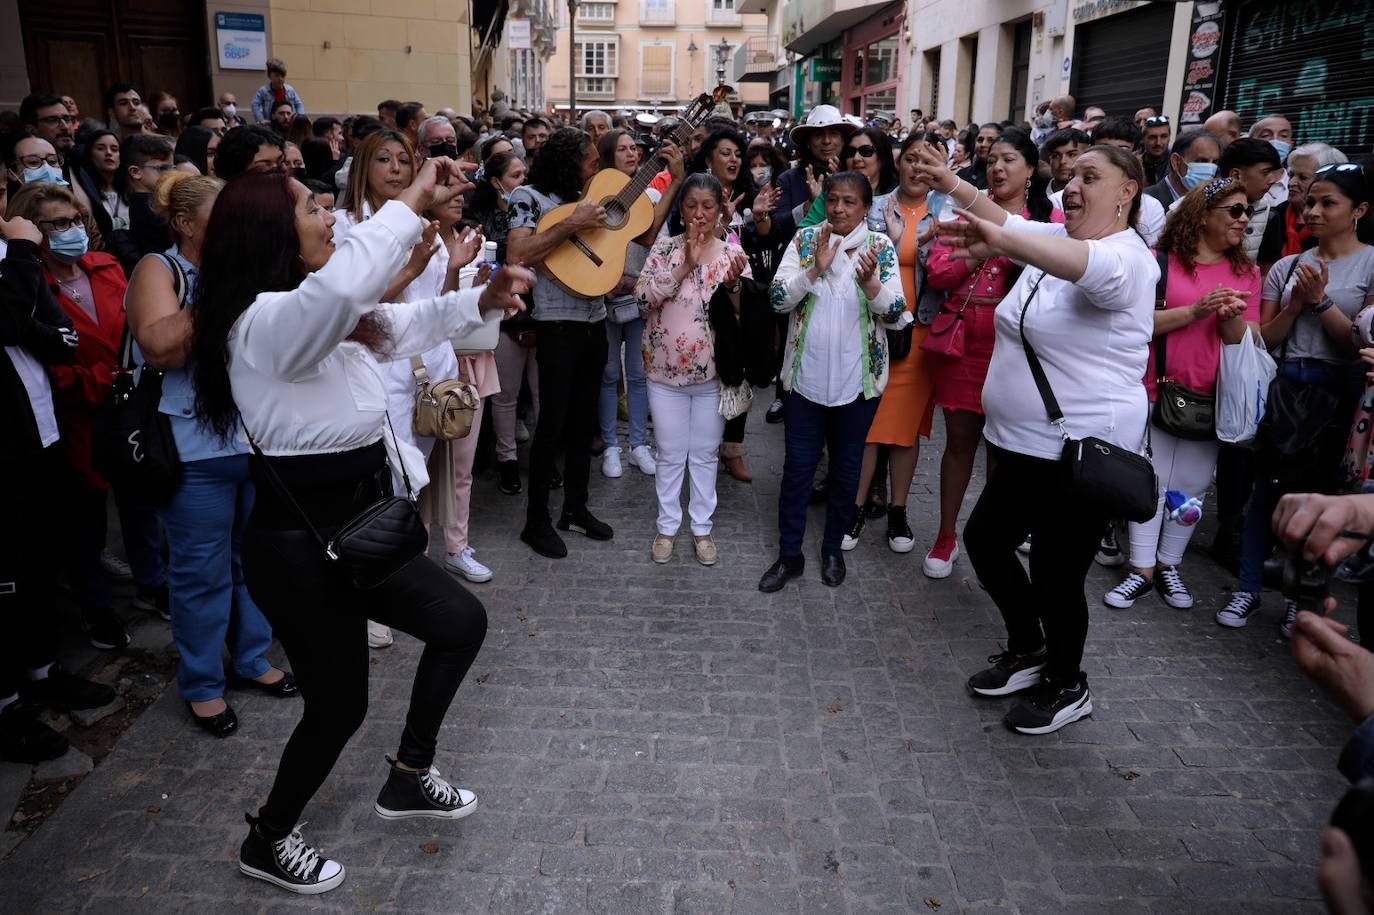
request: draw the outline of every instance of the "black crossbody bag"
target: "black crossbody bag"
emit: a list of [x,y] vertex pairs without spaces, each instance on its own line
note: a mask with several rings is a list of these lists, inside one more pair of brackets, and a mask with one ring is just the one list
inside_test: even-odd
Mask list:
[[[1181,440],[1207,441],[1215,439],[1215,395],[1201,393],[1167,377],[1166,360],[1168,333],[1156,336],[1153,342],[1155,358],[1156,386],[1156,398],[1151,413],[1153,424]],[[1156,296],[1156,310],[1161,311],[1165,308],[1168,268],[1166,251],[1157,254],[1161,273]]]
[[[1031,372],[1051,423],[1058,426],[1063,440],[1062,469],[1070,492],[1077,498],[1100,509],[1108,517],[1141,523],[1154,517],[1158,503],[1158,482],[1150,459],[1097,437],[1070,438],[1065,426],[1065,420],[1039,359],[1024,332],[1026,314],[1046,274],[1042,272],[1028,296],[1019,319],[1020,337]],[[1147,455],[1152,456],[1149,441],[1149,425],[1146,421]]]
[[[428,544],[428,533],[415,504],[413,491],[402,461],[399,466],[406,489],[406,497],[392,496],[382,497],[345,522],[328,538],[323,536],[293,497],[245,426],[244,431],[254,452],[277,493],[296,512],[319,545],[327,563],[341,570],[358,590],[372,590],[387,581],[425,551]],[[387,422],[394,442],[396,438],[388,413]]]

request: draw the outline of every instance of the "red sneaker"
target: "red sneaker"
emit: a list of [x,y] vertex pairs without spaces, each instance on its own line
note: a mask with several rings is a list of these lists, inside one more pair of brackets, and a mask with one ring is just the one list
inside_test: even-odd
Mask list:
[[949,576],[959,555],[959,551],[956,534],[952,531],[940,530],[934,545],[923,561],[923,571],[926,576],[933,579],[941,579]]

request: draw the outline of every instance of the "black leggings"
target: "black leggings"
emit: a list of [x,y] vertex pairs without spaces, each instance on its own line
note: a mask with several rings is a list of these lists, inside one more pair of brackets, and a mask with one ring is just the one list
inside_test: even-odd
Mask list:
[[[1108,517],[1065,493],[1060,461],[1033,457],[989,445],[995,467],[965,527],[964,538],[970,560],[983,585],[1003,616],[1008,633],[1008,651],[1030,653],[1047,648],[1046,674],[1061,682],[1077,681],[1088,629],[1088,610],[1083,586]],[[1015,551],[1028,532],[1032,537],[1029,578]]]
[[[304,700],[303,716],[287,742],[269,798],[259,812],[262,833],[273,839],[287,835],[334,766],[342,750],[367,715],[370,656],[366,640],[366,621],[371,618],[424,641],[396,759],[408,767],[424,769],[433,763],[439,729],[458,688],[483,643],[488,622],[481,602],[423,555],[376,589],[359,591],[324,561],[321,548],[255,465],[256,502],[242,542],[246,585],[282,643]],[[335,455],[271,459],[292,493],[324,534],[391,488],[380,443],[367,449]]]

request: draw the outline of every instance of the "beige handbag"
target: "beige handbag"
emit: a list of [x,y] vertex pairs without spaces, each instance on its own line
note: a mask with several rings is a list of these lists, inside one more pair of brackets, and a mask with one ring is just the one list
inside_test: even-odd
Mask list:
[[481,400],[476,387],[457,378],[432,384],[422,360],[418,357],[411,357],[411,368],[416,381],[416,395],[413,424],[416,435],[441,440],[453,440],[463,438],[470,434],[476,410]]

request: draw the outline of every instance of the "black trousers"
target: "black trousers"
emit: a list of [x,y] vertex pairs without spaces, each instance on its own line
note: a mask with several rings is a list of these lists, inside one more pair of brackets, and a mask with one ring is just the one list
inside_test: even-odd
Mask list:
[[53,505],[63,488],[62,458],[59,444],[53,444],[30,460],[2,464],[8,482],[0,488],[0,617],[6,632],[0,640],[0,699],[13,695],[25,680],[27,669],[43,667],[56,659],[59,637],[56,603],[57,557],[72,544],[59,539],[59,523],[65,523],[64,514]]
[[[1088,629],[1088,613],[1084,587],[1107,518],[1104,513],[1067,495],[1059,462],[1008,451],[988,444],[994,458],[994,469],[965,527],[964,538],[969,558],[979,578],[1004,618],[1008,633],[1008,649],[1020,654],[1047,648],[1046,674],[1065,682],[1077,680]],[[1029,578],[1015,550],[1029,532],[1032,536]]]
[[564,454],[564,511],[580,511],[587,506],[591,441],[598,428],[598,406],[602,374],[609,353],[603,322],[537,321],[535,325],[537,346],[536,357],[539,373],[539,415],[531,447],[527,524],[548,523],[549,484],[557,455]]
[[[482,603],[423,555],[381,586],[360,592],[324,559],[323,551],[292,508],[285,503],[255,461],[256,502],[242,542],[246,585],[282,643],[304,700],[303,716],[287,742],[269,798],[259,812],[262,832],[274,840],[289,833],[367,714],[370,660],[365,621],[373,619],[424,641],[397,755],[398,761],[417,769],[432,765],[439,730],[456,692],[482,645],[488,624]],[[324,536],[391,487],[381,443],[369,448],[335,455],[271,459],[288,488]]]

